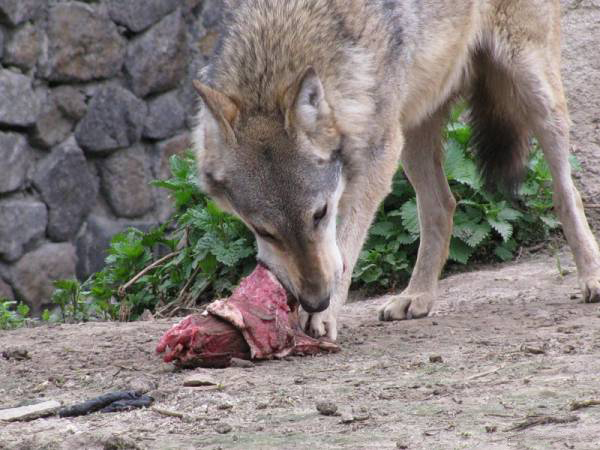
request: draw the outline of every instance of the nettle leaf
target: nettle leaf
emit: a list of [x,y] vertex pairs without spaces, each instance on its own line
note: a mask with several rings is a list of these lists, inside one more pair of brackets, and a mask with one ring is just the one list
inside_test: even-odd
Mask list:
[[470,140],[472,134],[470,129],[467,125],[460,123],[454,123],[449,125],[448,129],[447,134],[450,139],[455,140],[463,146],[467,146]]
[[505,242],[504,242],[496,247],[493,253],[503,261],[508,261],[512,259],[515,251],[517,247],[517,242],[513,239],[511,239]]
[[518,193],[520,197],[526,196],[537,195],[540,189],[540,183],[535,179],[528,179],[523,182],[520,187]]
[[453,126],[460,121],[460,117],[467,109],[467,103],[464,101],[460,101],[453,107],[451,112],[450,115],[449,124],[448,126],[449,128]]
[[401,213],[402,223],[405,228],[410,234],[414,235],[418,235],[420,231],[418,213],[416,199],[405,202],[401,208]]
[[[229,293],[243,275],[247,274],[256,266],[254,237],[240,221],[223,212],[201,192],[198,185],[196,163],[192,153],[170,158],[171,174],[170,179],[154,181],[153,185],[167,190],[176,208],[168,225],[147,232],[128,230],[112,239],[105,267],[78,288],[69,282],[56,287],[53,297],[67,305],[72,297],[77,297],[76,306],[82,302],[79,293],[92,304],[89,311],[96,311],[99,318],[118,318],[122,301],[131,311],[131,318],[135,319],[147,308],[151,309],[161,302],[166,304],[178,297],[185,285],[188,297],[205,301]],[[510,259],[519,244],[538,240],[559,223],[551,212],[552,202],[550,170],[538,148],[531,153],[519,207],[514,206],[499,194],[485,191],[476,170],[472,151],[469,145],[472,130],[460,120],[466,107],[464,103],[453,110],[451,122],[446,127],[445,168],[450,187],[458,203],[454,219],[455,226],[450,246],[450,259],[465,265],[475,253],[483,258]],[[353,280],[361,285],[378,289],[396,287],[408,278],[417,254],[420,228],[415,192],[400,168],[394,176],[392,191],[381,206],[354,271]],[[153,268],[128,290],[124,300],[118,294],[117,289],[162,255],[164,247],[179,254]],[[77,311],[78,317],[88,317],[84,309]],[[2,323],[2,311],[0,307],[0,327]]]
[[582,170],[582,167],[580,162],[577,158],[575,154],[570,154],[568,159],[572,169],[574,172],[578,172]]
[[455,181],[466,185],[475,190],[480,189],[482,184],[481,179],[478,173],[476,166],[472,160],[468,159],[462,146],[457,141],[449,141],[446,146],[446,155],[444,169],[447,177],[449,181]]
[[555,217],[552,215],[543,215],[538,218],[549,228],[552,229],[558,228],[560,225],[561,227],[561,222]]
[[371,264],[367,269],[362,272],[361,279],[366,283],[371,283],[375,282],[382,276],[383,272],[383,270],[378,266],[374,264]]
[[487,223],[481,223],[479,224],[472,224],[469,229],[469,233],[463,238],[462,236],[461,238],[466,244],[473,248],[478,247],[491,233],[492,227]]
[[378,222],[373,225],[370,230],[370,234],[377,236],[389,237],[393,235],[394,228],[396,228],[394,224],[390,222],[385,221],[383,222]]
[[413,234],[401,233],[396,236],[396,242],[400,245],[408,245],[413,243],[419,239],[419,235]]
[[211,249],[211,253],[216,257],[217,261],[230,267],[234,266],[241,260],[249,256],[253,253],[253,248],[249,247],[244,239],[240,239],[227,243],[219,241],[215,242]]
[[504,208],[500,210],[497,216],[500,221],[508,221],[513,222],[517,220],[522,217],[522,213],[512,208],[508,207],[504,207]]
[[494,254],[503,261],[510,261],[513,257],[513,252],[505,247],[501,246],[499,246],[494,250]]
[[458,238],[453,237],[450,244],[449,259],[462,264],[467,264],[468,260],[473,255],[474,250]]
[[490,218],[487,219],[490,226],[496,231],[497,231],[505,242],[509,240],[513,233],[513,227],[511,223]]

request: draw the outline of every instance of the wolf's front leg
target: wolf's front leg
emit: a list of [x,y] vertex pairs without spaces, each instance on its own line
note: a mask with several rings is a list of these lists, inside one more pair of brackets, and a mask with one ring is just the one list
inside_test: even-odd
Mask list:
[[448,255],[452,226],[453,213],[456,205],[443,170],[442,161],[443,156],[441,130],[446,118],[446,108],[444,107],[420,126],[407,132],[405,145],[401,157],[404,170],[416,192],[420,229],[420,241],[417,260],[408,286],[401,294],[390,296],[389,300],[379,309],[379,320],[398,320],[425,317],[430,312],[436,297],[438,278]]
[[[365,158],[360,164],[359,173],[355,173],[346,183],[346,187],[341,198],[338,212],[339,220],[337,231],[337,241],[344,263],[344,271],[336,282],[329,308],[319,313],[311,314],[301,311],[301,322],[305,330],[311,335],[318,338],[323,336],[336,341],[338,324],[337,319],[341,309],[346,301],[354,267],[356,263],[367,234],[370,225],[380,203],[390,191],[393,177],[397,169],[399,156],[404,141],[399,127],[386,134],[387,138],[378,150],[373,152],[366,152],[358,158]],[[374,154],[378,154],[377,160],[370,157]]]

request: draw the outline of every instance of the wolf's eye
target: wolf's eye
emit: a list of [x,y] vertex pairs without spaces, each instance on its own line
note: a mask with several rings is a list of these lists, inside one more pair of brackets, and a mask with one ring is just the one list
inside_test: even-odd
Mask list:
[[321,209],[317,210],[313,217],[313,223],[316,228],[325,216],[326,216],[328,207],[326,203]]
[[273,241],[277,240],[274,235],[268,232],[262,228],[258,227],[255,226],[254,228],[257,235],[267,240]]

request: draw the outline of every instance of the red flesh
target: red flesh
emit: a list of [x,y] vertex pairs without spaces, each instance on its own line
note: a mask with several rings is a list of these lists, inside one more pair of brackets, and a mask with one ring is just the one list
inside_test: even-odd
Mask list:
[[207,306],[208,315],[189,315],[165,333],[157,346],[157,353],[167,352],[164,357],[165,362],[174,361],[176,365],[184,367],[227,367],[232,357],[248,359],[268,359],[294,354],[310,354],[339,351],[339,347],[331,342],[316,340],[306,335],[300,328],[297,311],[290,308],[285,290],[273,275],[264,266],[257,266],[253,273],[244,279],[229,299],[215,301]]

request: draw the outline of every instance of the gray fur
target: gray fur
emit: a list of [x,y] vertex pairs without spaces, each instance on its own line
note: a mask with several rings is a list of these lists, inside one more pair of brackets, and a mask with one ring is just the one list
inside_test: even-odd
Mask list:
[[[557,208],[575,258],[585,299],[600,302],[600,252],[583,213],[580,197],[572,182],[567,158],[569,120],[560,75],[560,21],[558,0],[230,0],[222,36],[214,59],[197,87],[206,107],[200,111],[194,137],[203,188],[226,209],[240,216],[256,233],[260,256],[303,305],[303,322],[314,335],[336,337],[336,318],[350,285],[351,273],[378,205],[389,191],[399,159],[416,190],[421,230],[419,255],[408,287],[381,307],[380,319],[393,320],[427,316],[436,297],[437,279],[447,257],[455,205],[442,168],[441,131],[452,101],[462,95],[472,99],[483,172],[497,178],[517,179],[525,161],[527,136],[538,136],[553,173]],[[314,220],[325,203],[328,208],[324,220]]]

